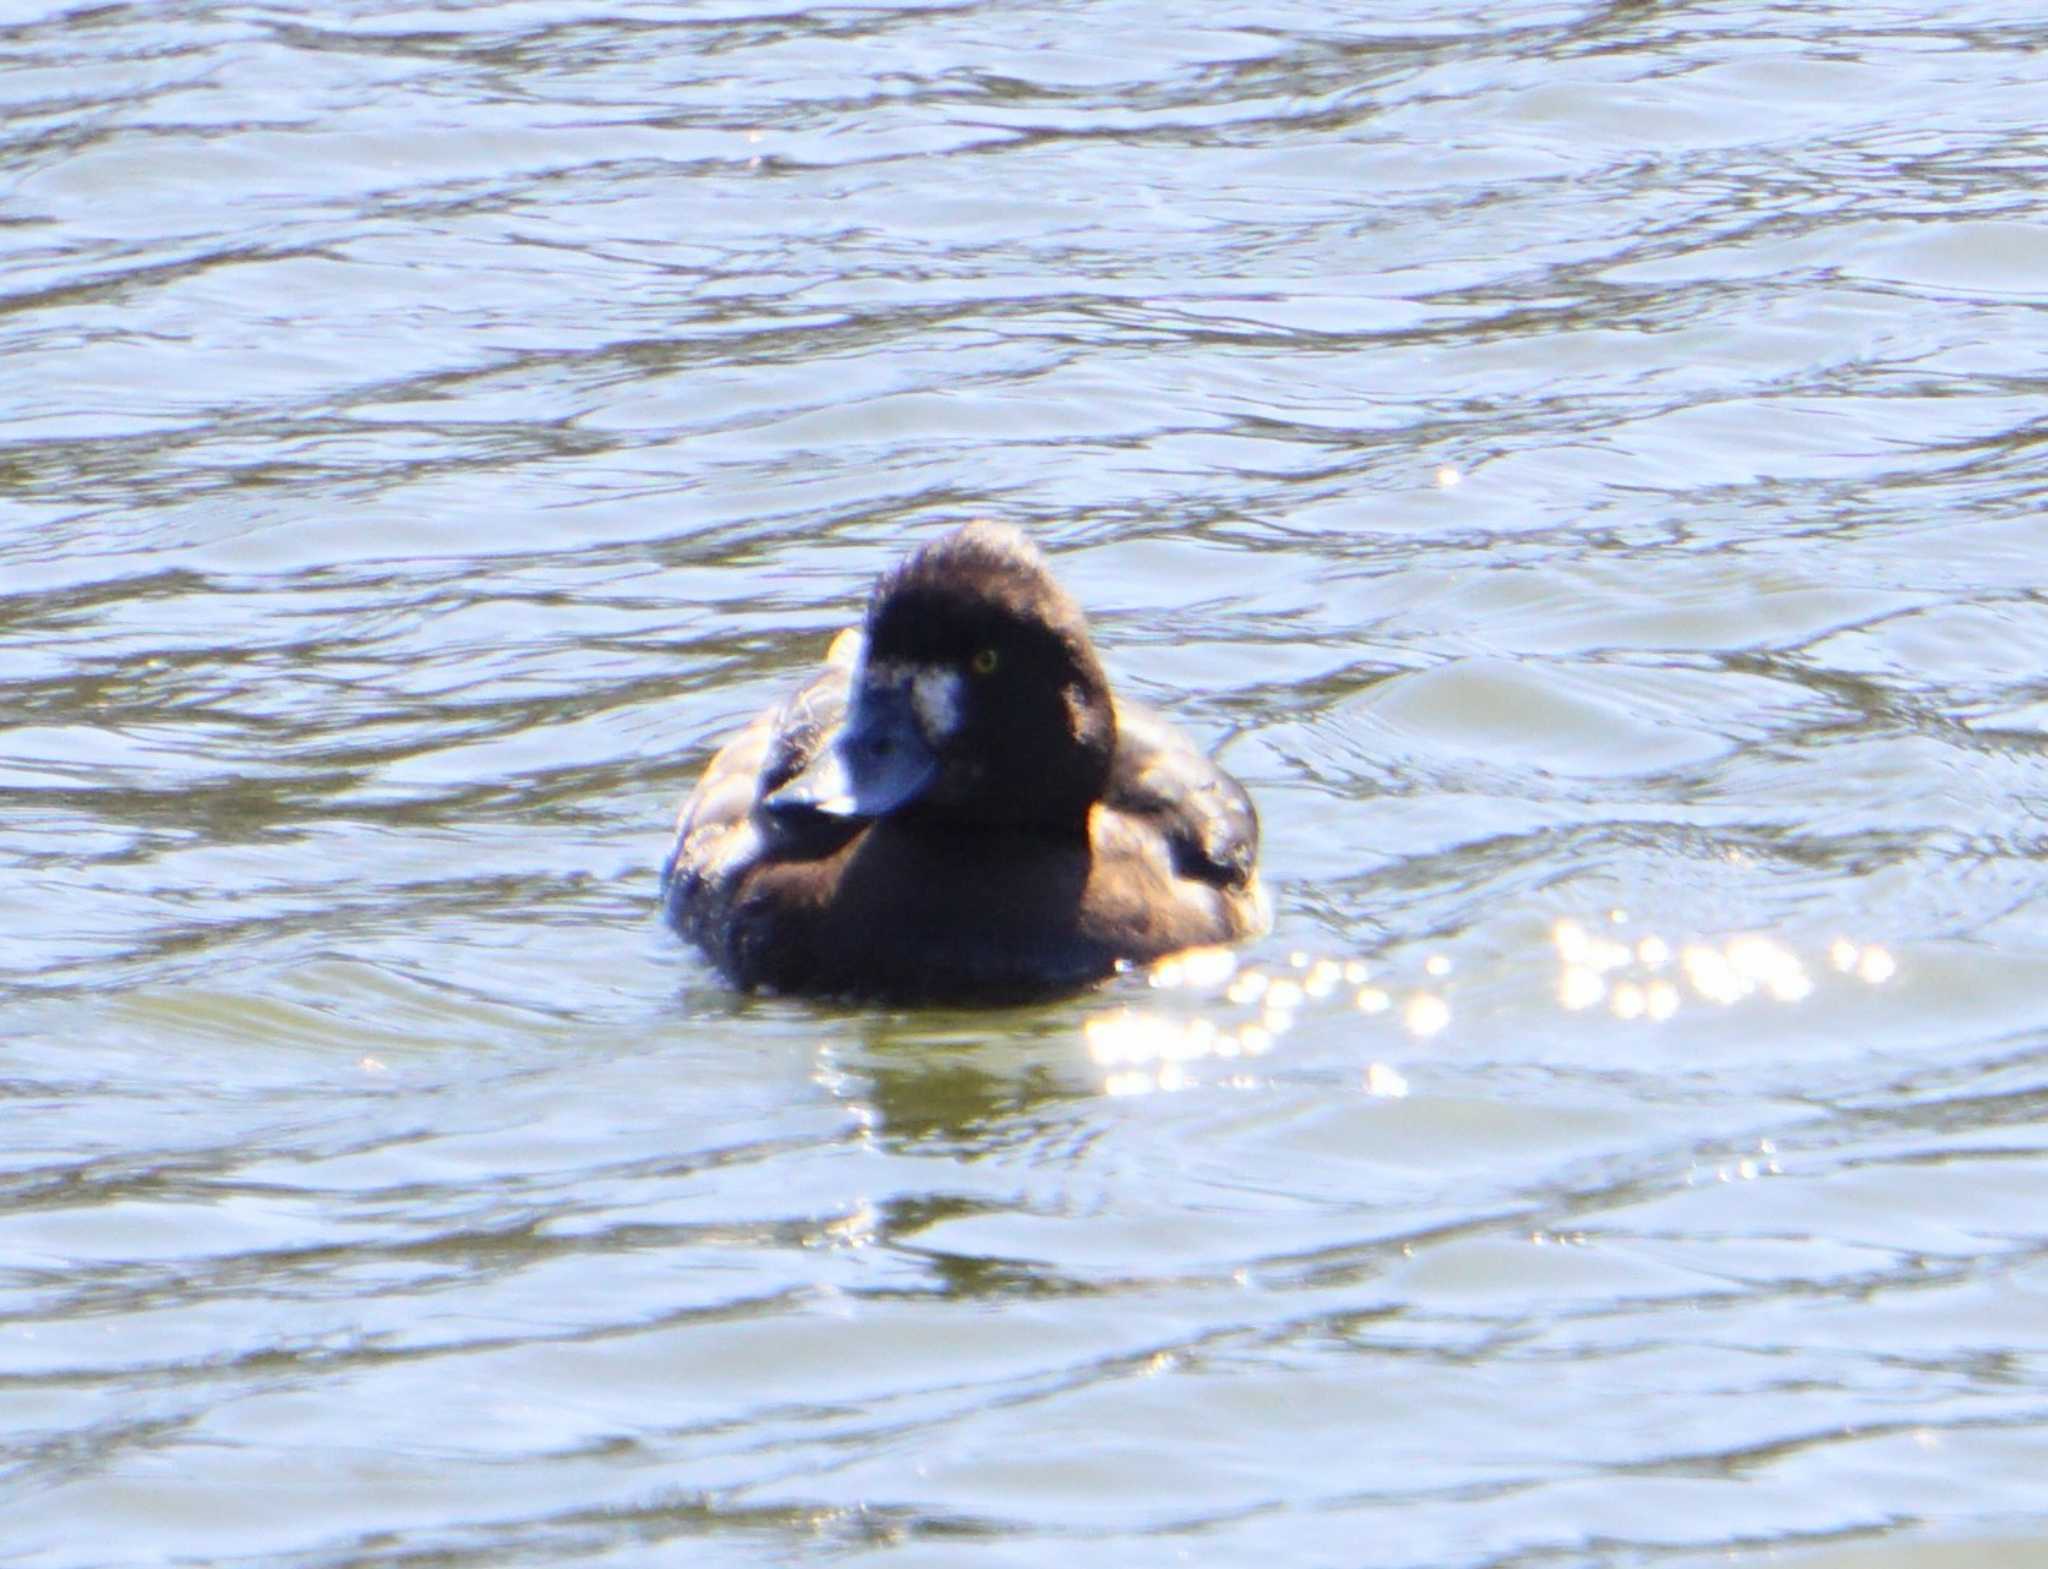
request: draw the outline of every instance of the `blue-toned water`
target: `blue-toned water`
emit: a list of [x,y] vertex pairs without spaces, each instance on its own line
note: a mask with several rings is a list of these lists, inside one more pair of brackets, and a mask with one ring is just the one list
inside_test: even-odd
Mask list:
[[[0,29],[0,1561],[19,1566],[681,1564],[1494,1566],[2040,1564],[2048,1555],[2048,865],[2048,549],[2042,471],[2048,363],[2048,23],[2024,5],[1128,5],[370,4],[16,6]],[[1119,685],[1178,714],[1256,794],[1278,922],[1267,941],[1056,1005],[994,1014],[856,1011],[733,996],[655,920],[667,820],[719,738],[801,675],[906,547],[976,514],[1026,526],[1084,604]]]

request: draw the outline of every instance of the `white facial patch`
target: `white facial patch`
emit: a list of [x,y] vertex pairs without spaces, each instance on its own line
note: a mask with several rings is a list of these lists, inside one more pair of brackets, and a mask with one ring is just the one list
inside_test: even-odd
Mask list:
[[897,660],[868,660],[857,676],[857,683],[885,689],[908,689],[917,722],[926,742],[936,745],[950,738],[959,727],[964,681],[959,672],[948,667]]
[[917,669],[911,680],[912,702],[921,728],[927,740],[935,743],[951,737],[957,729],[960,719],[962,679],[958,672],[945,668],[925,666]]

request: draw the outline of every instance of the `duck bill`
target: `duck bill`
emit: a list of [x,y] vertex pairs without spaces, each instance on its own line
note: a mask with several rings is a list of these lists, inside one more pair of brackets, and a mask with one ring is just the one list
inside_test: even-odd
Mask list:
[[919,729],[910,694],[904,686],[858,686],[844,729],[803,771],[762,803],[772,811],[806,810],[849,819],[878,819],[914,801],[926,791],[939,773],[939,760]]

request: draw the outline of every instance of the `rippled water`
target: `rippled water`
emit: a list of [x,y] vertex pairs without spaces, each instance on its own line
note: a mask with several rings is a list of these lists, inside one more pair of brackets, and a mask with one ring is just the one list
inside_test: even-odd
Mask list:
[[[1825,1546],[1845,1565],[2040,1562],[2048,1519],[2048,1057],[2043,439],[2047,24],[2023,4],[992,5],[378,5],[15,7],[0,43],[0,1557],[18,1565],[694,1563],[1489,1565],[1786,1562]],[[654,919],[667,816],[718,738],[803,670],[906,544],[974,513],[1031,527],[1086,605],[1121,685],[1177,711],[1256,792],[1279,925],[1248,953],[1027,1012],[874,1014],[730,996]]]

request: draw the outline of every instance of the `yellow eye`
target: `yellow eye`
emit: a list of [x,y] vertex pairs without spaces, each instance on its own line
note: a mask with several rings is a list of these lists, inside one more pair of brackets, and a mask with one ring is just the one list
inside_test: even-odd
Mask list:
[[986,676],[991,674],[997,669],[999,662],[998,650],[989,646],[977,652],[970,661],[970,668],[976,676]]

